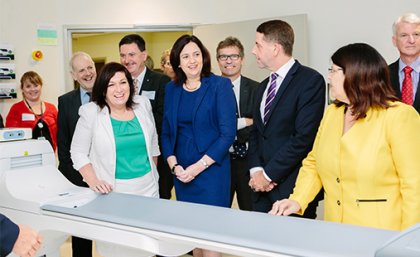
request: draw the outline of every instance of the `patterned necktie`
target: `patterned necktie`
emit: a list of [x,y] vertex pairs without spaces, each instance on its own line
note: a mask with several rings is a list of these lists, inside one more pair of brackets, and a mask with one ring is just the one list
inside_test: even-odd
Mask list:
[[276,94],[276,81],[278,77],[278,74],[274,73],[272,73],[271,76],[271,82],[267,92],[267,95],[265,103],[264,112],[264,118],[263,116],[264,125],[267,123],[268,119],[268,114],[270,113],[271,107],[272,104]]
[[402,97],[402,102],[408,104],[408,105],[412,105],[413,103],[413,89],[411,73],[413,69],[409,66],[405,66],[407,67],[404,67],[404,75],[405,73],[404,79],[402,85],[401,95]]
[[136,79],[133,79],[134,89],[135,87],[135,93],[137,94],[141,93],[139,91],[138,83],[138,79],[134,78]]

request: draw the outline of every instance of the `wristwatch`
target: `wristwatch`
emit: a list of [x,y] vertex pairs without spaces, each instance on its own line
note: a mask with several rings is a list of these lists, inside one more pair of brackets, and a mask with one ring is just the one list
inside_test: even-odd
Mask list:
[[207,162],[203,159],[200,159],[200,163],[207,169],[209,166]]
[[177,162],[171,169],[171,173],[174,175],[176,175],[175,170],[176,167],[179,166],[180,166]]

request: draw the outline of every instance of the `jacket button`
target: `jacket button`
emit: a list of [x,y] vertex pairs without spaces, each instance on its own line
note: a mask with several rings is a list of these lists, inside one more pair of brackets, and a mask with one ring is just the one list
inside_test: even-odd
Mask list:
[[338,199],[337,201],[337,205],[339,205],[340,207],[341,203]]
[[336,178],[337,183],[340,183],[340,178]]

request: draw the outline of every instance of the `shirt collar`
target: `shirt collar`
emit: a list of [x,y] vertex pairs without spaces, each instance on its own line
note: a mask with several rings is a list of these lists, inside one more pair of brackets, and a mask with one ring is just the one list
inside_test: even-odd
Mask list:
[[288,62],[287,62],[276,71],[277,75],[278,74],[283,80],[293,65],[295,64],[296,60],[292,57],[291,57]]
[[[420,72],[420,57],[417,57],[415,61],[409,65],[414,70],[418,73]],[[402,72],[403,72],[403,69],[408,65],[404,63],[400,57],[399,62],[399,71]]]
[[238,78],[233,81],[232,82],[232,83],[234,87],[235,88],[240,86],[241,76],[238,77]]

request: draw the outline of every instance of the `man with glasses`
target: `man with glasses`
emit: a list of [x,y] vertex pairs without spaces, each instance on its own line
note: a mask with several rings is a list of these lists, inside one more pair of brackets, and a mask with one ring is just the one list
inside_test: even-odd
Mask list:
[[232,83],[237,102],[237,136],[235,141],[230,149],[231,169],[231,205],[236,191],[237,202],[241,210],[252,210],[251,201],[251,190],[248,184],[250,178],[249,176],[247,156],[249,135],[253,124],[254,93],[259,83],[241,75],[241,70],[244,59],[244,49],[240,40],[234,37],[228,37],[220,42],[217,47],[217,58],[219,67],[222,74],[221,75],[230,79]]
[[[57,137],[57,144],[59,164],[58,168],[63,175],[71,182],[77,186],[88,187],[88,185],[84,182],[80,173],[74,169],[70,154],[70,147],[77,122],[79,118],[78,111],[81,105],[89,103],[91,94],[97,75],[95,65],[92,59],[87,53],[81,52],[75,52],[70,61],[71,74],[74,80],[78,82],[79,88],[73,90],[63,95],[58,98],[58,113],[57,124],[58,128]],[[74,257],[81,256],[88,257],[92,256],[92,241],[82,238],[72,236],[72,252]]]
[[419,77],[420,69],[420,19],[415,13],[407,13],[396,20],[393,25],[393,35],[392,39],[394,46],[396,46],[400,54],[400,58],[389,66],[390,70],[391,82],[397,97],[401,99],[405,103],[411,105],[420,113],[420,92],[419,87],[420,81]]
[[[130,34],[125,36],[120,40],[119,45],[120,60],[121,64],[125,66],[130,73],[134,81],[137,92],[135,93],[146,96],[150,100],[157,130],[159,137],[159,146],[161,141],[160,139],[163,116],[163,107],[165,86],[171,80],[166,75],[150,70],[144,65],[147,58],[146,44],[143,38],[137,34]],[[171,199],[171,192],[173,185],[173,178],[166,161],[164,161],[161,154],[158,158],[158,163],[157,167],[159,175],[159,190],[160,198],[167,199]]]

